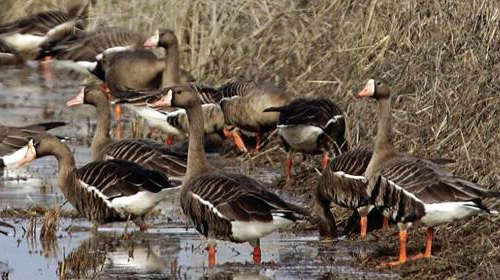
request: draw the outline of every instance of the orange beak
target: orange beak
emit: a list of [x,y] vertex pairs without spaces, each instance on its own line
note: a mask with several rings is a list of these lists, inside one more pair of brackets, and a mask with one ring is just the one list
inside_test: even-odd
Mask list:
[[84,103],[85,87],[81,87],[81,88],[78,94],[66,103],[67,106],[70,107],[71,107],[83,104]]

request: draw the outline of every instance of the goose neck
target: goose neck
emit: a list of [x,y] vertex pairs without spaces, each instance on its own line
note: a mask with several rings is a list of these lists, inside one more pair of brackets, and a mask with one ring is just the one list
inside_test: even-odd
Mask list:
[[163,73],[162,83],[162,87],[174,86],[180,84],[180,68],[179,51],[177,42],[169,45],[166,49],[165,64],[165,69]]
[[92,157],[94,161],[102,159],[102,151],[105,146],[109,144],[112,140],[109,133],[110,129],[110,108],[109,104],[106,99],[106,104],[97,104],[96,106],[97,120],[97,124],[95,133],[92,140]]
[[185,180],[190,178],[195,175],[202,173],[206,170],[210,168],[204,151],[204,122],[201,105],[199,102],[198,104],[186,110],[188,118],[189,126],[189,144],[188,153],[187,170]]

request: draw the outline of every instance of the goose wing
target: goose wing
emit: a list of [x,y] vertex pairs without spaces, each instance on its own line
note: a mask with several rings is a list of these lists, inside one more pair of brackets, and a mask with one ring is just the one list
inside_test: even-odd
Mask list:
[[159,172],[142,167],[139,165],[131,162],[120,160],[109,160],[107,161],[98,161],[90,163],[82,167],[77,170],[77,178],[83,183],[85,187],[91,187],[95,188],[109,200],[119,197],[133,195],[141,191],[145,191],[157,193],[166,188],[177,187],[167,176]]
[[105,156],[118,160],[122,160],[134,162],[149,169],[159,171],[171,177],[180,178],[184,176],[187,168],[187,155],[173,151],[168,147],[162,144],[146,139],[128,139],[126,140],[116,141],[106,146],[103,151]]
[[46,131],[55,128],[65,125],[67,124],[63,122],[49,122],[43,123],[30,125],[23,127],[14,127],[4,126],[0,125],[0,156],[2,156],[13,151],[21,148],[27,145],[29,141],[29,138]]
[[430,161],[422,159],[409,157],[407,158],[401,158],[390,163],[382,170],[381,174],[389,180],[413,194],[425,203],[453,202],[460,201],[467,201],[479,199],[486,197],[499,197],[500,193],[494,192],[484,188],[474,183],[458,177],[443,169],[438,165]]
[[308,215],[308,211],[302,207],[286,202],[277,195],[268,191],[256,181],[248,177],[234,174],[217,173],[213,172],[201,176],[195,179],[193,184],[189,185],[189,190],[192,195],[198,202],[209,206],[215,213],[229,221],[238,221],[247,222],[251,221],[268,222],[273,221],[273,216],[277,215],[294,221],[298,218],[295,214]]

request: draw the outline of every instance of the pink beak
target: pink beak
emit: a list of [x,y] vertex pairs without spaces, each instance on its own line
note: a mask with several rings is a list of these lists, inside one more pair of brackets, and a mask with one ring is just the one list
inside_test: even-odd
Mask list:
[[374,94],[372,93],[371,93],[369,89],[365,87],[364,89],[360,91],[357,95],[358,98],[366,97],[370,97]]
[[84,103],[85,88],[83,87],[82,87],[79,93],[65,104],[69,107],[80,105]]
[[144,47],[149,48],[153,48],[158,46],[159,40],[159,34],[155,34],[146,40],[146,41],[143,45]]

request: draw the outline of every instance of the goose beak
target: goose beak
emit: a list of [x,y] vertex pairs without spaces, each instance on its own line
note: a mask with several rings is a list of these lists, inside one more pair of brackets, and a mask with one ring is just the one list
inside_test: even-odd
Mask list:
[[160,99],[152,103],[150,106],[154,108],[169,107],[171,107],[172,95],[173,94],[172,89],[169,89],[166,95],[165,95]]
[[375,83],[373,79],[369,79],[365,86],[357,95],[358,98],[367,97],[373,97],[375,92]]
[[159,32],[160,31],[156,30],[154,35],[147,39],[143,46],[147,48],[150,48],[157,47],[159,42]]
[[67,106],[70,107],[71,107],[83,104],[84,103],[85,87],[81,87],[81,88],[78,94],[66,103]]
[[26,164],[32,161],[36,158],[36,151],[32,140],[31,139],[27,146],[28,148],[24,157],[17,162],[18,166],[21,166]]

